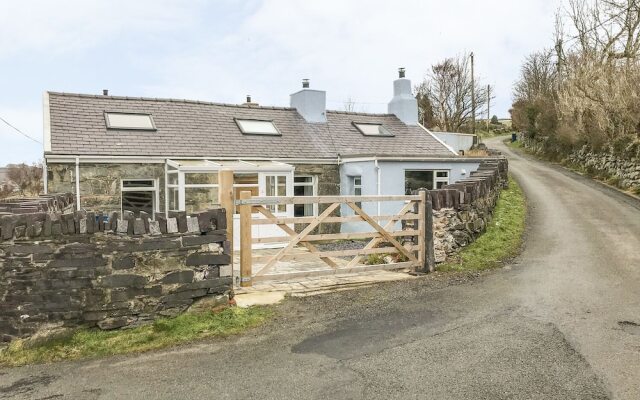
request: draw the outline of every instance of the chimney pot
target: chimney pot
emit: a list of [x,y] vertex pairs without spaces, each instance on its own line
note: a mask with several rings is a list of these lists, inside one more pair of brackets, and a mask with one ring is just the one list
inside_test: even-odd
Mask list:
[[252,102],[251,95],[246,95],[246,103],[250,103]]
[[109,94],[109,93],[108,89],[103,89],[103,94],[104,96],[108,96]]
[[302,87],[305,88],[309,88],[309,79],[303,79],[302,82]]
[[405,68],[401,67],[398,70],[399,74],[399,78],[405,78]]

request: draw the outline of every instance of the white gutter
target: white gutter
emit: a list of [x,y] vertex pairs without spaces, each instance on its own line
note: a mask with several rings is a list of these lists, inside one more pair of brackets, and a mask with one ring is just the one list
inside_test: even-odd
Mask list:
[[80,180],[79,176],[80,170],[80,159],[76,156],[75,163],[75,171],[76,200],[76,208],[79,212],[80,208]]
[[[154,163],[161,164],[165,163],[167,156],[134,156],[74,155],[49,154],[45,154],[45,158],[52,163],[72,163],[76,158],[80,158],[83,162],[112,163]],[[240,158],[245,161],[276,161],[285,163],[308,164],[338,164],[338,159],[311,159],[289,158],[246,157]],[[198,160],[221,161],[238,161],[239,157],[181,157],[172,157],[173,160]]]

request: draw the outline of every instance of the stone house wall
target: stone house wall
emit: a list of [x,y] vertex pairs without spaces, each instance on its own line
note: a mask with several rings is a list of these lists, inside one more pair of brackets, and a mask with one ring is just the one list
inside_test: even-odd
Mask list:
[[[80,177],[81,207],[87,210],[109,212],[121,210],[121,179],[158,179],[159,204],[156,209],[164,213],[164,164],[160,163],[137,164],[125,163],[81,163],[79,167]],[[75,164],[47,164],[48,176],[48,192],[68,192],[75,193]]]
[[227,302],[232,289],[232,274],[229,243],[226,237],[226,218],[225,209],[203,211],[192,217],[180,212],[167,219],[150,220],[145,214],[140,218],[114,213],[107,216],[90,212],[21,214],[0,217],[0,339],[6,341],[35,334],[39,331],[62,327],[96,326],[102,329],[136,326],[164,316],[174,316],[184,311],[199,299],[215,296],[220,302]]

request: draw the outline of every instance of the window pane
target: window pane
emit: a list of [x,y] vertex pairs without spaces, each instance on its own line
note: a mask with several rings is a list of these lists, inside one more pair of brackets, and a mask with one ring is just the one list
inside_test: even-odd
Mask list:
[[279,133],[272,121],[247,120],[235,119],[242,133],[249,134],[258,134],[275,135],[279,135]]
[[282,176],[278,177],[278,196],[286,196],[286,178]]
[[[314,216],[314,209],[313,204],[294,204],[294,216],[300,217],[301,216]],[[313,196],[313,186],[310,184],[306,185],[294,186],[294,196]]]
[[355,189],[354,187],[354,195],[360,196],[361,194],[362,196],[362,189],[360,187],[356,187]]
[[169,173],[168,175],[167,173],[168,179],[168,184],[173,185],[177,185],[178,183],[178,173]]
[[436,183],[436,189],[439,189],[448,184],[447,182],[440,181]]
[[266,179],[266,185],[265,190],[266,196],[275,196],[276,189],[275,186],[275,176],[267,176]]
[[369,124],[361,123],[355,123],[356,128],[363,134],[367,136],[393,136],[390,131],[385,128],[382,124],[375,124],[367,123]]
[[154,187],[154,181],[152,180],[123,180],[121,185],[125,188],[140,187]]
[[218,173],[185,173],[185,184],[218,184]]
[[178,211],[179,209],[179,189],[177,188],[168,188],[168,192],[169,208],[170,211]]
[[139,192],[133,191],[129,191],[125,192],[122,192],[122,207],[123,211],[131,211],[137,216],[139,216],[140,212],[143,211],[151,215],[153,212],[153,207],[154,191],[143,191]]
[[448,171],[438,171],[436,176],[438,177],[442,177],[447,178],[448,176]]
[[434,175],[433,171],[405,171],[405,194],[409,195],[414,191],[423,188],[430,190],[434,189]]
[[234,184],[249,184],[258,185],[258,174],[234,174]]
[[313,177],[309,176],[298,176],[294,177],[294,183],[307,183],[311,184],[313,181]]
[[206,210],[218,205],[218,188],[185,188],[185,209],[187,213],[192,213]]
[[117,129],[142,129],[153,130],[154,128],[151,116],[146,114],[118,113],[106,113],[105,116],[108,128]]
[[361,185],[361,177],[357,176],[359,177],[354,177],[354,185],[359,186]]

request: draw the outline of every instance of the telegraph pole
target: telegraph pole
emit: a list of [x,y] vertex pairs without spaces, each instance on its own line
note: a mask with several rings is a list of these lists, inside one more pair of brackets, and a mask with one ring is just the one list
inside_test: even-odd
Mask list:
[[471,71],[471,81],[472,111],[472,134],[476,135],[476,108],[475,89],[474,66],[474,53],[472,52],[470,53]]

